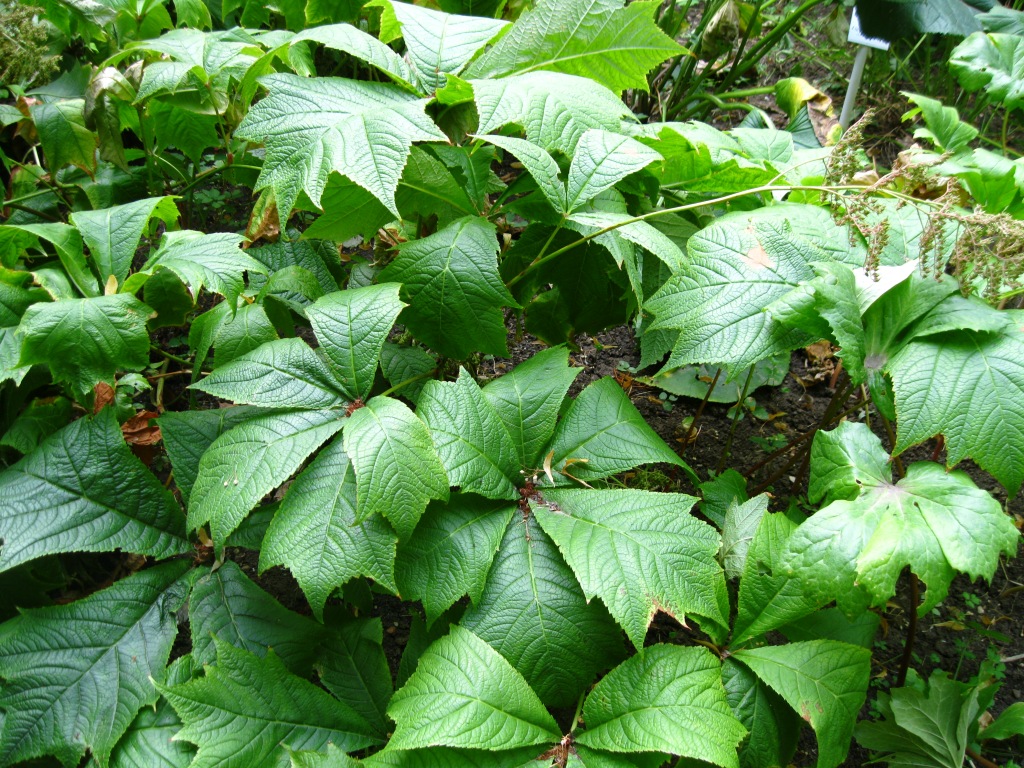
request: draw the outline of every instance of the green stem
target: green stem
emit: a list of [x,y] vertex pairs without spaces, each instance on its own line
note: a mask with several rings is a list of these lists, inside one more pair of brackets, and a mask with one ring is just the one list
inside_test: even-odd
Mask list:
[[[770,184],[744,190],[714,198],[652,211],[620,221],[598,230],[548,254],[539,256],[505,285],[512,287],[525,277],[530,271],[562,254],[602,235],[627,225],[666,215],[720,204],[751,195],[758,195],[766,192],[787,191],[812,191],[832,194],[838,191],[851,190],[865,191],[864,185],[838,185],[832,186],[810,185],[774,185]],[[918,204],[935,206],[939,205],[936,201],[920,200],[909,195],[888,189],[877,189],[878,193]]]
[[573,717],[571,726],[570,733],[574,733],[578,726],[586,692],[580,694]]
[[738,423],[742,415],[743,404],[747,396],[748,390],[753,377],[755,366],[751,365],[739,398],[733,418],[726,444],[720,456],[716,469],[716,474],[720,474],[723,470],[729,455]]
[[381,397],[387,396],[399,390],[409,384],[431,377],[436,373],[436,369],[420,374],[405,380],[391,387],[378,395]]
[[192,362],[167,352],[154,344],[150,344],[151,349],[169,360],[173,361],[185,366],[192,366]]
[[738,78],[742,76],[751,68],[761,61],[765,54],[777,45],[780,40],[795,26],[808,11],[826,0],[806,0],[803,4],[798,7],[767,35],[758,42],[744,57],[740,62],[732,67],[722,83],[723,89],[731,86]]
[[14,205],[23,201],[47,194],[53,193],[53,190],[47,188],[47,189],[38,190],[34,192],[11,199],[3,202],[2,206]]
[[197,175],[183,188],[177,194],[183,195],[212,175],[231,169],[239,169],[262,170],[261,166],[256,166],[231,163],[233,164],[223,164],[212,168]]
[[720,92],[716,94],[718,98],[725,99],[732,99],[749,98],[753,96],[773,93],[775,89],[774,86],[761,86],[724,92]]

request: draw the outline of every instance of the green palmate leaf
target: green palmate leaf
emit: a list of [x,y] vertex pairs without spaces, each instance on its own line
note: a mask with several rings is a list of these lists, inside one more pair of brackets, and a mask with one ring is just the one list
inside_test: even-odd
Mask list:
[[202,114],[155,99],[147,103],[148,126],[152,126],[154,141],[157,149],[161,151],[171,147],[177,148],[186,157],[198,165],[201,161],[204,152],[220,144],[217,128],[218,123],[217,116],[212,114]]
[[323,443],[344,426],[344,416],[335,410],[270,413],[255,417],[223,433],[202,456],[197,477],[190,494],[188,524],[193,529],[211,522],[211,533],[219,551],[223,550],[225,539],[264,496],[285,481]]
[[334,369],[343,390],[353,399],[366,399],[372,387],[382,348],[404,304],[399,299],[399,286],[395,284],[382,284],[328,294],[315,302],[306,312],[316,334],[320,349]]
[[289,670],[301,676],[308,676],[312,668],[317,646],[326,635],[322,625],[310,619],[291,612],[250,580],[234,562],[226,561],[222,567],[199,576],[195,581],[189,604],[189,613],[192,641],[192,655],[198,665],[214,664],[216,660],[215,638],[262,657],[271,649]]
[[514,155],[531,175],[545,197],[557,213],[564,213],[567,209],[565,187],[560,178],[560,171],[557,163],[552,156],[537,144],[521,139],[496,135],[484,135],[478,137]]
[[437,369],[437,360],[420,347],[412,346],[406,347],[386,342],[381,351],[380,364],[383,375],[392,386],[403,385],[401,389],[402,396],[411,402],[416,403],[425,383],[422,379]]
[[296,478],[268,530],[260,554],[260,570],[280,564],[289,568],[302,588],[316,617],[322,620],[324,606],[331,593],[356,576],[366,576],[387,589],[397,593],[394,571],[396,538],[388,525],[379,517],[370,517],[356,524],[356,476],[339,440],[334,441],[321,452],[309,467]]
[[72,413],[72,402],[64,397],[34,399],[10,426],[0,439],[0,445],[12,448],[23,454],[28,454],[33,450],[47,437],[69,423]]
[[551,706],[571,706],[579,695],[593,680],[597,672],[622,657],[621,637],[606,610],[597,603],[588,603],[573,574],[550,539],[531,516],[516,515],[509,524],[479,600],[466,611],[461,623],[491,645],[519,671],[541,699]]
[[320,752],[309,750],[294,752],[290,752],[291,768],[359,768],[361,763],[349,757],[332,743],[328,743],[326,752]]
[[808,596],[801,580],[787,575],[780,563],[790,537],[798,525],[781,513],[763,515],[747,554],[739,590],[737,615],[734,623],[732,645],[738,646],[772,629],[776,629],[812,612],[828,599]]
[[422,600],[428,622],[432,623],[465,594],[475,603],[479,602],[496,552],[515,510],[513,505],[485,501],[472,494],[455,494],[447,505],[436,503],[429,506],[417,529],[416,536],[402,545],[395,568],[398,588],[405,599]]
[[390,522],[402,540],[408,539],[431,499],[447,500],[449,493],[449,481],[435,450],[427,427],[402,402],[386,397],[375,397],[353,413],[344,432],[344,447],[354,467],[357,487],[356,521],[361,521],[380,513]]
[[220,302],[211,310],[194,319],[189,332],[189,344],[195,352],[194,366],[203,367],[212,346],[217,349],[212,367],[229,362],[236,357],[251,351],[262,344],[279,338],[277,333],[263,305],[243,303],[236,309],[225,302]]
[[[152,708],[144,707],[135,718],[112,752],[109,761],[110,768],[188,768],[195,756],[195,750],[189,744],[173,740],[183,725],[166,699],[161,698]],[[168,671],[169,678],[174,675],[174,669],[186,666],[176,662]]]
[[383,626],[380,618],[352,619],[340,624],[335,622],[330,625],[327,639],[318,650],[320,657],[316,667],[320,680],[329,691],[364,716],[379,737],[385,738],[391,730],[390,723],[386,716],[386,709],[393,692],[391,674],[383,647]]
[[149,334],[145,322],[153,311],[133,296],[124,293],[85,299],[69,299],[51,303],[35,303],[25,311],[18,333],[22,340],[20,364],[47,364],[55,380],[68,383],[78,397],[84,397],[98,381],[113,385],[117,370],[141,370],[149,364]]
[[[98,296],[101,292],[95,277],[89,268],[84,253],[82,237],[76,228],[60,222],[47,222],[21,225],[19,228],[36,236],[52,244],[57,253],[60,263],[70,280],[81,295],[88,297]],[[32,244],[39,246],[38,240]]]
[[946,673],[936,670],[925,685],[923,680],[894,690],[887,696],[880,696],[879,707],[884,719],[858,724],[855,736],[861,745],[880,753],[880,761],[897,768],[926,765],[938,768],[959,768],[963,765],[966,751],[971,742],[969,732],[979,716],[978,688],[950,679]]
[[525,12],[510,30],[488,51],[474,62],[467,71],[468,77],[496,77],[539,70],[549,70],[591,78],[616,92],[629,88],[648,89],[646,75],[652,68],[666,59],[684,53],[684,49],[661,31],[653,19],[658,4],[650,2],[632,3],[625,7],[622,0],[542,0],[536,7]]
[[430,93],[444,84],[446,74],[458,74],[475,53],[507,26],[507,22],[495,19],[485,19],[478,16],[462,16],[439,12],[406,3],[389,0],[377,0],[374,4],[385,8],[385,20],[391,14],[396,20],[405,43],[407,54],[423,91]]
[[721,680],[721,663],[704,648],[656,645],[643,650],[611,671],[588,695],[583,712],[587,728],[577,739],[580,744],[613,752],[657,751],[697,758],[727,768],[738,768],[736,748],[746,731],[736,719],[727,702]]
[[516,449],[520,467],[526,470],[536,471],[540,469],[546,447],[555,430],[558,414],[569,388],[582,369],[570,367],[568,350],[564,347],[556,347],[541,351],[503,376],[488,383],[483,389],[484,396],[497,413],[511,437]]
[[389,747],[404,750],[438,746],[500,750],[551,743],[559,740],[560,734],[557,724],[520,674],[492,648],[468,629],[454,625],[450,634],[433,643],[421,657],[417,668],[404,687],[394,694],[387,713],[398,724]]
[[[282,239],[275,243],[267,244],[247,250],[248,255],[265,265],[271,274],[293,267],[299,267],[311,273],[324,294],[336,291],[339,287],[337,276],[342,268],[336,243],[309,237],[307,230],[301,240]],[[250,276],[250,282],[253,287],[261,287],[262,276]]]
[[633,490],[586,491],[588,490],[544,490],[543,500],[530,503],[540,525],[558,546],[588,598],[600,597],[638,650],[642,648],[649,624],[659,609],[684,623],[687,614],[697,614],[726,626],[728,614],[728,600],[722,570],[715,558],[720,538],[713,528],[688,514],[696,498],[680,494],[662,494]]
[[286,45],[293,46],[304,41],[318,42],[330,48],[350,54],[370,64],[399,83],[411,85],[414,79],[411,69],[404,59],[375,37],[350,24],[331,24],[306,28],[290,39]]
[[194,297],[198,297],[200,291],[204,287],[225,297],[229,306],[234,307],[244,287],[243,273],[268,274],[264,265],[245,254],[239,247],[243,237],[229,233],[204,234],[189,230],[166,233],[160,246],[144,266],[144,270],[169,269],[177,274],[190,288]]
[[43,555],[62,552],[122,550],[160,558],[188,552],[190,548],[178,507],[171,496],[132,453],[124,441],[112,409],[108,408],[95,417],[81,419],[47,438],[36,450],[0,474],[0,505],[5,510],[0,520],[0,572]]
[[338,171],[369,191],[397,215],[394,195],[413,141],[447,140],[445,136],[423,112],[428,100],[415,98],[396,86],[332,78],[308,79],[286,74],[273,74],[260,79],[271,93],[253,107],[236,131],[236,136],[265,143],[269,151],[256,189],[273,188],[282,216],[290,212],[300,191],[304,191],[317,207],[331,171]]
[[[686,268],[687,260],[677,245],[666,235],[647,222],[641,221],[631,221],[632,217],[624,210],[622,212],[600,211],[582,211],[573,213],[569,218],[570,223],[578,226],[572,227],[582,234],[590,235],[599,230],[611,229],[610,231],[598,236],[595,241],[606,246],[620,267],[625,262],[628,269],[631,265],[630,261],[622,258],[615,247],[619,241],[626,241],[642,247],[655,255],[671,270],[676,271]],[[639,297],[643,293],[635,285],[634,289]],[[630,280],[635,279],[631,273]]]
[[291,338],[268,342],[220,367],[193,387],[218,397],[238,403],[265,407],[318,409],[335,407],[345,404],[345,397],[331,372],[318,354],[299,338]]
[[748,667],[786,701],[815,730],[818,741],[818,768],[833,768],[845,760],[856,718],[865,700],[870,672],[870,650],[834,641],[818,640],[734,652],[733,657]]
[[948,466],[954,466],[966,457],[971,457],[983,468],[992,473],[1014,496],[1024,480],[1024,413],[1021,396],[1024,385],[1024,335],[1020,312],[1010,312],[1014,324],[999,333],[977,334],[957,332],[938,337],[919,338],[912,341],[891,360],[888,369],[894,384],[898,422],[896,452],[900,452],[937,434],[945,435]]
[[591,130],[584,133],[577,145],[570,167],[567,180],[567,211],[576,210],[605,190],[610,188],[629,175],[641,170],[651,163],[662,159],[660,154],[637,141],[623,135],[600,130]]
[[168,224],[177,221],[178,213],[173,197],[167,196],[158,198],[148,198],[102,210],[74,212],[71,216],[71,222],[77,227],[88,248],[101,282],[105,284],[109,275],[115,276],[119,285],[124,282],[147,224],[154,216]]
[[617,132],[623,120],[633,118],[628,109],[615,94],[588,78],[549,72],[533,72],[494,80],[471,80],[471,84],[479,116],[478,134],[489,134],[509,124],[521,125],[529,140],[549,151],[560,151],[571,156],[584,132],[592,127]]
[[769,768],[788,765],[796,750],[800,727],[800,719],[769,686],[760,680],[749,669],[728,657],[722,664],[722,678],[727,700],[736,717],[749,733],[749,738],[740,752],[740,768]]
[[40,103],[30,106],[30,112],[45,153],[49,170],[54,173],[66,165],[74,165],[91,174],[95,171],[97,138],[85,125],[84,110],[85,102],[81,98]]
[[[550,467],[584,480],[602,478],[646,463],[665,462],[692,471],[646,423],[617,382],[611,378],[604,378],[588,386],[574,401],[563,419],[559,423],[552,439]],[[571,482],[571,478],[564,477],[565,482]]]
[[358,234],[367,240],[373,237],[378,229],[394,219],[394,214],[372,194],[348,178],[331,173],[323,191],[320,204],[324,211],[303,234],[308,237],[321,238],[343,242]]
[[726,215],[688,240],[690,268],[674,276],[644,307],[655,316],[647,330],[679,330],[678,338],[666,367],[670,369],[690,364],[718,361],[726,364],[729,370],[744,368],[768,356],[786,352],[814,339],[774,320],[762,310],[774,300],[787,294],[799,282],[813,278],[810,261],[864,262],[861,246],[851,246],[847,233],[833,223],[827,211],[812,206],[785,205]]
[[[436,215],[439,229],[457,219],[467,215],[477,215],[478,210],[468,196],[462,182],[433,154],[419,147],[413,147],[397,190],[396,200],[405,220],[415,220],[418,216],[426,220]],[[442,145],[430,145],[431,149]]]
[[[863,607],[867,599],[878,606],[894,594],[900,571],[907,565],[929,586],[920,613],[930,609],[943,599],[957,570],[969,574],[972,579],[993,574],[1001,554],[1014,555],[1020,535],[995,499],[980,489],[962,471],[947,472],[939,465],[922,461],[908,467],[906,477],[894,484],[887,468],[882,477],[872,477],[858,462],[855,466],[860,488],[858,496],[834,501],[798,527],[790,539],[783,562],[787,572],[799,578],[810,596],[825,601],[837,597],[839,606],[850,614]],[[859,431],[861,440],[879,442],[863,424],[845,423],[839,429],[817,435],[812,448],[812,476],[817,472],[818,457],[826,456],[829,470],[851,458],[840,447]]]
[[388,749],[366,758],[361,764],[367,768],[522,768],[529,765],[543,747],[534,747],[497,751],[475,749],[459,749],[443,747],[432,747],[414,750]]
[[0,662],[0,674],[5,680],[0,697],[0,705],[6,713],[0,736],[0,764],[9,765],[47,754],[55,755],[64,765],[76,765],[88,748],[101,765],[106,765],[110,753],[141,707],[155,702],[157,695],[149,679],[161,679],[177,630],[176,614],[187,593],[187,563],[181,561],[160,565],[127,578],[106,589],[68,605],[34,609],[0,626],[0,644],[5,649]]
[[520,478],[515,446],[499,416],[491,406],[470,374],[462,368],[457,382],[427,382],[418,401],[418,415],[430,429],[432,438],[452,485],[494,499],[516,499],[518,495],[516,483]]
[[918,108],[907,113],[904,117],[905,120],[919,112],[924,119],[926,127],[916,129],[914,133],[915,138],[928,138],[943,152],[956,152],[967,147],[978,134],[978,130],[968,123],[961,121],[956,108],[943,106],[941,101],[916,94],[901,92]]
[[400,246],[398,256],[380,275],[381,280],[403,282],[403,295],[408,296],[409,306],[400,317],[416,337],[443,355],[462,360],[474,351],[500,355],[507,354],[506,333],[501,306],[517,306],[499,276],[497,258],[499,246],[494,225],[478,217],[465,217],[432,235]]
[[1021,83],[1024,76],[1024,38],[1016,35],[997,33],[986,34],[978,32],[969,36],[953,50],[949,62],[950,69],[957,75],[962,86],[970,92],[984,89],[991,98],[1002,103],[1008,110],[1024,108],[1024,88]]
[[171,461],[174,473],[175,484],[187,505],[191,490],[197,476],[201,459],[206,450],[221,434],[261,412],[257,409],[242,406],[233,408],[220,408],[177,412],[167,411],[159,417],[158,421],[165,449]]
[[288,766],[288,749],[324,750],[329,742],[348,752],[377,742],[371,726],[354,710],[304,679],[291,675],[273,652],[262,658],[217,640],[217,665],[206,667],[205,677],[173,686],[157,686],[169,701],[185,725],[176,738],[196,744],[200,748],[192,768],[260,766]]

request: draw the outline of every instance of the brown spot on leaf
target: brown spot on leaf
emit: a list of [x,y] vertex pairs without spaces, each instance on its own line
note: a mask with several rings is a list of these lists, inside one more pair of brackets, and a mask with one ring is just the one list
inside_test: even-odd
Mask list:
[[742,258],[745,263],[752,268],[757,269],[773,269],[775,265],[768,254],[760,243],[756,242]]
[[805,721],[810,722],[811,720],[811,715],[809,707],[807,702],[801,702],[800,707],[800,715]]

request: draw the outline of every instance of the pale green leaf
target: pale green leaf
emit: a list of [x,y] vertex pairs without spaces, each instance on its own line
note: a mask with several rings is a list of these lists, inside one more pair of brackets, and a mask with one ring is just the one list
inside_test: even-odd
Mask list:
[[[596,238],[597,243],[606,244],[605,238],[622,239],[639,246],[654,254],[669,268],[674,271],[687,269],[687,259],[678,246],[666,235],[647,222],[643,221],[632,221],[632,217],[626,212],[619,213],[602,211],[577,211],[568,218],[570,222],[581,226],[577,228],[581,233],[589,236],[600,230],[609,230]],[[617,255],[615,251],[609,248],[620,267],[624,260]]]
[[871,432],[855,422],[842,422],[834,430],[818,432],[812,445],[813,467],[808,486],[808,499],[813,503],[824,501],[829,503],[838,499],[856,499],[865,484],[878,485],[891,478],[888,455],[879,441]]
[[266,274],[267,270],[264,265],[245,254],[239,247],[244,237],[230,233],[204,234],[190,230],[166,233],[159,247],[150,257],[143,267],[144,271],[162,268],[173,270],[190,288],[196,298],[203,287],[225,297],[229,305],[233,307],[244,287],[243,272]]
[[721,680],[721,662],[706,649],[658,644],[646,648],[608,673],[588,695],[582,713],[588,728],[576,738],[580,744],[613,752],[657,751],[697,758],[727,768],[740,768],[735,749],[747,732],[729,708]]
[[535,7],[526,11],[506,34],[467,70],[468,77],[496,77],[539,70],[548,70],[591,78],[616,92],[629,88],[648,90],[646,74],[665,59],[685,53],[684,49],[661,31],[653,19],[658,4],[654,2],[635,2],[623,7],[623,0],[541,0]]
[[427,427],[402,402],[386,397],[375,397],[351,414],[344,433],[344,447],[355,470],[357,489],[356,521],[362,521],[375,514],[381,514],[390,522],[402,541],[410,538],[430,499],[448,500],[449,480],[435,450]]
[[211,522],[211,535],[221,552],[225,539],[264,496],[288,479],[316,449],[344,425],[344,416],[337,411],[321,410],[272,413],[255,417],[220,435],[202,456],[197,477],[190,494],[188,524],[193,529]]
[[318,645],[327,635],[321,624],[286,609],[274,598],[251,581],[233,561],[226,561],[220,568],[203,573],[196,578],[189,601],[189,619],[192,642],[192,654],[197,664],[206,665],[216,662],[214,638],[263,657],[271,648],[284,665],[295,674],[305,676],[310,674]]
[[720,539],[712,527],[689,514],[695,498],[681,494],[662,494],[636,490],[567,490],[544,490],[542,500],[531,502],[531,508],[544,530],[553,539],[574,572],[587,598],[600,597],[638,650],[642,648],[649,624],[658,610],[668,614],[684,624],[688,614],[698,614],[725,626],[728,618],[728,601],[722,570],[715,559]]
[[601,130],[591,130],[584,133],[577,145],[570,167],[567,180],[567,211],[573,211],[579,208],[605,190],[610,188],[629,175],[639,171],[651,163],[662,159],[660,154],[637,141],[626,136]]
[[123,283],[128,273],[147,223],[154,216],[168,224],[174,223],[179,216],[173,197],[166,196],[157,198],[148,198],[102,210],[80,211],[71,214],[71,222],[77,227],[90,251],[90,255],[101,281],[105,284],[109,275],[114,275],[119,285]]
[[96,136],[85,126],[83,98],[38,103],[30,106],[29,109],[45,154],[47,167],[54,173],[67,165],[74,165],[91,174],[96,170],[96,153],[97,141]]
[[291,47],[303,41],[315,41],[335,50],[344,52],[363,60],[394,79],[400,84],[411,84],[413,80],[412,71],[404,59],[375,37],[350,24],[331,24],[319,26],[312,26],[295,35],[288,43]]
[[[557,427],[550,446],[552,456],[549,464],[556,471],[586,480],[604,477],[647,463],[663,462],[689,469],[683,460],[650,428],[614,378],[606,377],[588,386],[574,401]],[[564,476],[559,483],[571,482],[571,478]]]
[[501,306],[518,306],[499,276],[497,257],[499,246],[494,225],[479,217],[467,217],[458,220],[433,235],[400,245],[397,258],[380,274],[380,280],[401,282],[410,304],[399,318],[418,339],[443,355],[460,360],[475,352],[503,355],[507,353],[506,340],[507,335]]
[[[864,590],[873,604],[882,605],[894,592],[901,570],[907,565],[929,586],[919,612],[928,611],[945,597],[955,572],[991,578],[1002,554],[1015,554],[1020,534],[992,496],[978,488],[963,471],[947,472],[932,462],[919,462],[908,466],[906,476],[894,484],[888,471],[878,479],[861,473],[858,496],[834,501],[807,520],[793,533],[782,561],[788,573],[800,579],[809,594],[822,601],[837,598],[839,606],[851,614],[864,606],[858,591]],[[845,442],[843,434],[821,433],[812,447],[811,474],[816,473],[816,458],[836,453],[836,445]],[[844,432],[866,432],[865,440],[879,441],[863,424],[848,424]],[[827,464],[828,470],[842,462],[834,459]]]
[[0,572],[47,554],[63,552],[109,552],[117,549],[161,558],[190,551],[180,511],[173,498],[126,446],[112,409],[108,408],[95,417],[80,419],[45,439],[40,447],[0,474],[0,506],[5,512],[0,518]]
[[515,515],[505,532],[480,599],[467,609],[460,623],[486,641],[516,668],[543,701],[552,706],[571,706],[599,672],[622,657],[621,636],[604,607],[596,602],[588,603],[573,574],[555,546],[531,515]]
[[192,387],[220,398],[242,404],[274,408],[294,408],[315,409],[336,407],[345,404],[346,397],[340,390],[340,386],[320,356],[303,339],[289,338],[269,342],[220,366],[212,373]]
[[743,571],[753,539],[761,521],[767,510],[769,499],[766,493],[742,503],[734,502],[727,508],[722,529],[720,557],[727,576],[731,579],[739,578]]
[[544,451],[555,429],[557,417],[569,388],[582,369],[569,366],[569,353],[565,347],[556,347],[540,351],[505,375],[491,381],[483,388],[484,396],[497,413],[515,444],[520,468],[530,471],[540,471]]
[[369,191],[397,215],[394,195],[413,141],[447,140],[445,136],[423,112],[428,100],[418,99],[394,85],[333,78],[303,78],[287,74],[273,74],[260,79],[269,90],[269,95],[255,104],[237,129],[235,136],[266,144],[267,156],[256,189],[273,188],[282,216],[292,209],[300,191],[304,191],[318,208],[330,171],[337,171]]
[[558,165],[549,153],[535,143],[523,139],[489,134],[476,137],[497,146],[516,157],[530,174],[542,193],[557,213],[564,213],[567,209],[565,186],[559,177],[560,173]]
[[409,60],[415,71],[422,90],[430,94],[445,83],[445,74],[458,74],[475,53],[485,45],[507,25],[505,21],[474,16],[463,16],[440,12],[407,3],[388,0],[379,1],[374,4],[383,6],[394,14],[399,24]]
[[99,381],[113,385],[117,370],[141,370],[149,364],[149,333],[145,323],[153,311],[130,294],[116,294],[93,298],[34,303],[26,310],[18,330],[22,343],[20,364],[47,364],[55,380],[69,383],[77,396],[84,397]]
[[570,156],[584,132],[592,127],[617,132],[623,119],[632,119],[632,114],[615,94],[588,78],[549,72],[532,72],[499,79],[469,81],[472,87],[479,116],[478,134],[488,134],[510,124],[520,125],[530,141],[549,151],[560,151]]
[[45,240],[54,246],[61,264],[67,276],[81,295],[87,297],[100,296],[101,290],[95,276],[90,269],[85,257],[82,236],[76,228],[61,222],[46,222],[20,225],[18,228]]
[[291,768],[358,768],[363,764],[349,757],[332,743],[328,743],[326,752],[321,752],[310,750],[290,752]]
[[954,153],[966,148],[978,135],[978,130],[969,124],[960,120],[958,111],[954,108],[943,106],[941,101],[921,95],[905,92],[900,92],[912,103],[918,108],[906,114],[904,120],[918,112],[924,118],[925,126],[914,131],[914,138],[926,138],[933,142],[940,151]]
[[139,572],[101,591],[67,605],[28,610],[0,626],[0,646],[4,647],[0,668],[4,683],[0,696],[0,707],[5,711],[0,738],[0,762],[7,765],[52,753],[65,765],[76,765],[88,748],[103,765],[140,708],[158,699],[150,678],[161,679],[178,629],[176,614],[187,593],[187,562],[177,561]]
[[367,576],[385,588],[397,593],[394,570],[396,536],[380,517],[370,517],[356,524],[356,482],[354,472],[340,441],[334,441],[320,452],[316,459],[293,482],[265,536],[260,555],[260,570],[280,564],[289,568],[303,590],[315,615],[322,620],[324,606],[330,594],[356,576]]
[[785,645],[737,651],[732,656],[748,667],[786,701],[815,730],[818,740],[818,768],[836,768],[846,757],[854,725],[865,700],[871,668],[870,650],[835,641],[819,640]]
[[405,599],[422,601],[428,622],[432,623],[465,594],[474,602],[479,602],[497,549],[516,509],[512,505],[482,500],[472,494],[455,494],[446,506],[436,502],[429,506],[417,529],[415,536],[401,546],[395,570],[399,590]]
[[368,768],[525,768],[544,746],[535,746],[509,750],[495,751],[479,749],[458,749],[446,747],[431,747],[416,750],[386,749],[367,758],[360,764]]
[[957,75],[962,86],[970,92],[984,89],[989,98],[1000,103],[1008,110],[1024,108],[1024,38],[1010,34],[977,32],[970,35],[952,51],[949,61],[950,70]]
[[827,210],[811,206],[786,204],[723,216],[688,240],[690,267],[672,277],[666,285],[644,305],[654,317],[647,330],[679,330],[678,339],[666,367],[671,369],[690,364],[715,361],[725,363],[729,370],[744,368],[768,356],[788,351],[815,339],[782,325],[763,311],[770,302],[785,295],[800,282],[814,277],[809,264],[814,261],[863,262],[861,246],[851,246],[847,232],[834,224]]
[[349,752],[377,742],[366,720],[355,711],[306,680],[290,674],[273,652],[262,658],[217,640],[217,665],[205,667],[205,677],[169,687],[157,686],[169,701],[185,725],[176,738],[197,744],[199,751],[191,768],[250,768],[256,765],[277,768],[289,765],[288,749],[320,751],[330,742]]
[[425,747],[446,746],[500,750],[558,741],[561,735],[557,724],[520,674],[492,648],[468,629],[455,625],[449,634],[432,644],[421,657],[417,668],[404,687],[393,695],[387,714],[398,724],[389,747],[406,750]]
[[417,413],[426,424],[451,483],[465,491],[477,493],[492,499],[518,499],[517,481],[521,480],[515,446],[499,416],[484,396],[472,376],[463,367],[456,382],[427,382],[419,398]]
[[376,373],[381,350],[403,305],[399,298],[399,286],[395,284],[383,284],[331,293],[317,300],[306,312],[317,336],[320,349],[334,369],[344,391],[353,399],[364,399],[369,395]]
[[974,459],[982,468],[991,473],[1015,496],[1024,480],[1024,378],[1024,314],[1010,312],[1014,324],[1000,333],[952,333],[941,336],[914,339],[891,360],[887,369],[893,380],[898,418],[896,454],[939,433],[945,436],[947,466],[954,466],[967,457]]

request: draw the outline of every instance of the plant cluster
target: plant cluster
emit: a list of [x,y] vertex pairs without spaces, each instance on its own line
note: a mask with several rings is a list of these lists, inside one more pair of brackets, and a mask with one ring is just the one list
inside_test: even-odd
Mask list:
[[[657,2],[542,0],[505,21],[502,3],[224,3],[218,7],[178,0],[172,19],[165,3],[63,5],[61,29],[96,52],[95,65],[78,67],[0,110],[12,138],[1,158],[10,175],[0,239],[0,594],[26,595],[0,610],[0,766],[51,756],[64,766],[366,766],[648,768],[694,760],[729,768],[788,765],[803,724],[815,730],[820,768],[843,762],[868,691],[878,613],[907,581],[921,615],[944,600],[957,573],[990,579],[1002,557],[1015,555],[1020,534],[997,500],[955,467],[969,457],[1015,496],[1024,482],[1024,323],[978,297],[1004,293],[929,245],[932,212],[969,232],[979,210],[1016,229],[1020,206],[998,207],[967,181],[968,200],[920,200],[895,177],[870,187],[828,177],[830,151],[795,129],[640,123],[621,98],[683,49],[656,25]],[[807,439],[808,505],[772,503],[731,470],[704,481],[648,426],[614,377],[575,390],[569,347],[578,335],[633,322],[646,366],[660,364],[657,382],[692,388],[708,374],[743,405],[753,382],[775,382],[791,351],[824,338],[839,347],[843,373],[822,429]],[[988,692],[935,677],[892,692],[861,742],[885,753],[915,707],[956,697],[961,760],[977,739],[1014,735],[1014,714],[978,731]],[[121,551],[127,575],[70,602],[49,605],[50,578],[75,554]],[[251,188],[257,196],[245,234],[188,228],[214,177]],[[422,607],[394,678],[383,648],[383,623],[366,610],[382,592]],[[235,548],[257,550],[259,571],[283,565],[296,579],[311,613],[288,610],[243,571]],[[498,378],[474,375],[481,355],[507,356],[509,314],[549,346]],[[613,478],[653,464],[686,476],[700,496],[636,489]],[[854,390],[868,398],[890,448],[867,425],[838,418]],[[946,459],[902,464],[901,453],[941,434]],[[659,611],[682,625],[678,642],[653,642],[648,630]],[[886,220],[884,240],[833,214],[849,209]],[[948,122],[917,97],[941,152]],[[1014,174],[1005,198],[1020,201],[1024,175]],[[946,157],[926,172],[957,176]],[[167,463],[143,449],[162,440]]]

